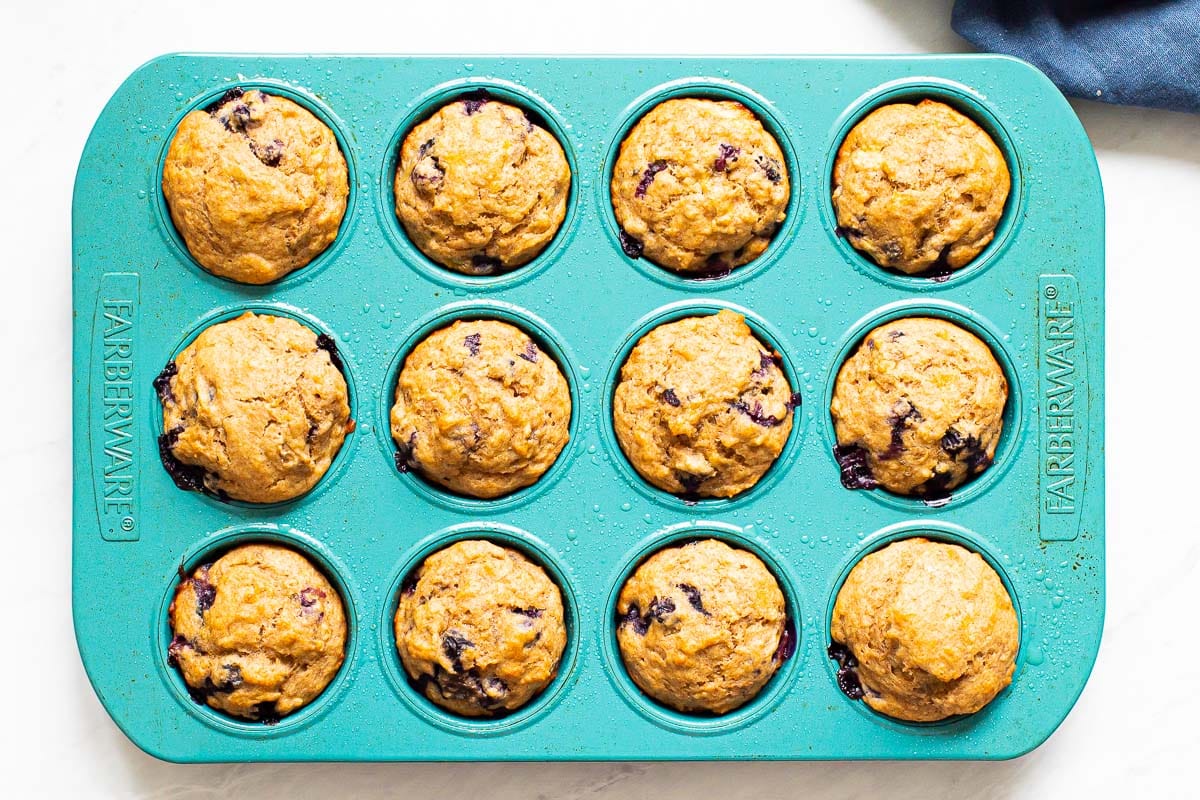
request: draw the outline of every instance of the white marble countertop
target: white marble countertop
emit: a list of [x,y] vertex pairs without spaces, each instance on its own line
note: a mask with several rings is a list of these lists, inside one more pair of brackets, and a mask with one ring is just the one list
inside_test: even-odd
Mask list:
[[1188,500],[1193,459],[1200,451],[1193,326],[1200,289],[1200,256],[1191,235],[1200,229],[1200,116],[1075,103],[1099,156],[1108,208],[1108,615],[1100,659],[1077,707],[1049,742],[1026,757],[1005,763],[385,765],[169,765],[141,753],[112,724],[87,684],[75,647],[70,616],[70,263],[70,197],[75,166],[91,125],[118,84],[144,60],[167,51],[368,52],[954,53],[968,48],[949,28],[950,0],[843,0],[839,2],[720,4],[699,12],[688,2],[559,2],[358,3],[111,0],[87,4],[45,0],[5,5],[0,15],[6,118],[0,134],[8,162],[0,191],[9,305],[1,321],[10,371],[3,417],[14,441],[0,456],[9,546],[0,562],[5,647],[1,665],[5,716],[3,786],[8,797],[236,797],[240,798],[423,797],[767,798],[796,796],[926,798],[1195,796],[1200,682],[1200,523]]

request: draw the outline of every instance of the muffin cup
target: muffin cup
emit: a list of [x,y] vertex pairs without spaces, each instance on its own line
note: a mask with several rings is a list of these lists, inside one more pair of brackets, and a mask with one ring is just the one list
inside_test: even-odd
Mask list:
[[[431,88],[410,103],[409,109],[397,124],[385,151],[378,190],[379,205],[377,212],[391,245],[402,260],[421,275],[441,285],[473,292],[507,289],[534,278],[555,261],[557,256],[574,236],[580,193],[580,175],[573,142],[568,134],[569,126],[555,108],[528,88],[503,80],[488,78],[469,78],[445,83]],[[413,244],[396,215],[394,180],[399,160],[399,152],[407,135],[444,105],[480,92],[525,111],[532,121],[552,134],[562,148],[571,173],[571,184],[564,218],[551,241],[531,260],[515,268],[492,275],[478,276],[463,274],[435,262]]]
[[[524,530],[499,522],[457,524],[427,536],[410,549],[395,569],[385,598],[384,615],[378,624],[378,642],[380,663],[391,687],[404,705],[423,721],[457,734],[469,737],[502,735],[531,725],[548,715],[564,696],[564,688],[574,680],[573,672],[578,658],[580,609],[566,569],[548,545]],[[567,640],[555,677],[545,689],[521,707],[502,715],[472,718],[459,715],[432,702],[416,687],[402,664],[397,647],[394,624],[404,580],[432,554],[462,540],[480,539],[517,550],[543,569],[561,591]]]
[[[197,541],[184,552],[174,570],[170,574],[163,598],[151,622],[150,650],[156,668],[170,693],[189,714],[222,732],[250,738],[272,738],[286,736],[310,726],[340,702],[350,675],[357,670],[359,612],[355,600],[358,590],[347,580],[348,570],[325,545],[312,536],[285,525],[265,523],[254,523],[225,528]],[[290,548],[311,561],[328,579],[339,594],[346,618],[347,630],[344,661],[333,679],[312,701],[272,723],[244,720],[221,712],[193,699],[179,671],[167,663],[167,649],[172,639],[169,610],[180,582],[202,564],[210,563],[235,547],[255,543],[276,544]]]
[[[802,605],[795,581],[784,560],[763,542],[749,537],[743,529],[721,522],[698,520],[673,525],[656,532],[638,543],[622,560],[622,565],[609,581],[611,588],[602,609],[604,616],[600,628],[602,657],[610,682],[627,704],[645,718],[664,728],[682,733],[707,735],[728,733],[758,721],[786,698],[789,688],[800,672],[811,635],[802,623]],[[648,558],[663,549],[692,541],[711,538],[753,554],[761,560],[777,581],[785,597],[786,635],[791,635],[792,654],[784,658],[778,669],[757,695],[741,706],[725,714],[689,714],[672,709],[651,698],[636,685],[628,673],[617,642],[617,605],[620,592],[635,570]]]
[[911,514],[934,513],[944,510],[954,511],[982,495],[1003,476],[1025,443],[1025,396],[1012,355],[1002,342],[1009,337],[1000,335],[990,321],[969,309],[950,302],[929,299],[895,302],[878,308],[854,324],[837,345],[836,353],[827,370],[821,412],[825,421],[826,455],[832,463],[830,479],[837,482],[840,468],[834,454],[838,441],[830,409],[838,372],[869,332],[879,325],[900,318],[924,316],[946,320],[979,337],[991,350],[1008,383],[1008,395],[1003,414],[1003,428],[992,464],[952,491],[948,498],[932,500],[900,495],[882,488],[845,490],[852,493],[865,495],[876,501]]
[[[597,201],[611,243],[624,261],[629,262],[644,275],[666,286],[694,291],[720,291],[749,280],[776,262],[803,214],[802,193],[806,188],[792,140],[792,127],[770,101],[746,87],[728,80],[708,77],[693,77],[680,79],[654,87],[636,99],[623,111],[615,128],[609,137],[609,147],[604,159],[603,178],[597,185]],[[719,277],[692,276],[660,266],[644,257],[630,258],[623,250],[620,227],[613,209],[610,186],[621,145],[632,129],[652,108],[668,99],[693,98],[736,101],[749,109],[775,139],[783,153],[790,184],[790,194],[786,208],[786,217],[775,233],[769,246],[758,258]]]
[[[973,278],[999,260],[1020,225],[1026,185],[1023,179],[1022,163],[1012,136],[988,100],[965,85],[936,77],[899,79],[877,86],[854,101],[837,120],[830,134],[821,179],[819,208],[824,226],[838,251],[853,269],[897,289],[906,291],[931,292],[954,287]],[[991,138],[1002,153],[1009,171],[1011,183],[1007,201],[990,243],[967,264],[946,274],[930,272],[912,275],[880,265],[857,249],[841,234],[832,200],[833,172],[839,149],[852,128],[877,108],[894,103],[916,103],[927,98],[944,103],[979,125]]]
[[[249,311],[258,314],[285,317],[295,320],[319,335],[328,336],[334,343],[340,364],[335,362],[346,382],[350,418],[357,424],[361,422],[353,371],[353,357],[333,329],[315,317],[295,307],[283,303],[247,302],[215,309],[193,323],[162,364],[161,369],[172,363],[203,331],[212,326],[236,318]],[[296,497],[271,503],[257,503],[231,498],[218,497],[206,491],[188,491],[174,487],[183,496],[194,496],[226,508],[263,512],[283,509],[304,499],[313,497],[335,481],[353,459],[353,450],[359,437],[350,431],[325,472],[310,489]],[[151,409],[148,416],[153,426],[152,434],[155,440],[162,432],[164,408],[158,393],[152,390],[150,394]]]
[[[220,84],[191,99],[180,111],[169,127],[171,132],[165,139],[158,157],[151,194],[155,199],[156,227],[180,259],[191,267],[202,279],[249,296],[264,297],[314,278],[329,263],[335,260],[349,238],[356,219],[355,214],[358,180],[356,154],[345,131],[345,125],[331,109],[309,92],[285,82],[273,79],[257,78]],[[162,189],[163,173],[168,151],[179,124],[188,113],[198,109],[205,109],[234,88],[257,90],[287,98],[311,113],[333,132],[346,163],[348,188],[346,207],[334,241],[306,265],[266,284],[248,284],[218,276],[204,268],[191,254],[174,224]]]
[[[823,622],[821,652],[833,692],[847,703],[876,723],[904,733],[919,735],[961,735],[995,707],[999,707],[1021,679],[1027,646],[1027,629],[1015,585],[1002,563],[1008,561],[1008,556],[998,557],[996,547],[978,534],[964,527],[948,522],[930,520],[897,523],[865,536],[844,563],[829,591]],[[830,633],[834,608],[838,595],[851,571],[865,556],[878,551],[892,543],[911,538],[925,538],[932,541],[954,544],[979,555],[996,572],[1008,593],[1017,617],[1019,634],[1019,647],[1012,682],[985,706],[973,714],[957,715],[933,722],[917,722],[898,719],[874,710],[863,700],[853,700],[838,687],[838,664],[826,651],[832,642]]]
[[[547,491],[560,480],[575,455],[581,415],[580,385],[575,369],[576,360],[559,334],[549,323],[517,306],[495,301],[464,301],[447,305],[415,322],[404,335],[402,343],[389,364],[377,411],[376,430],[390,467],[407,487],[424,499],[450,509],[477,514],[500,513],[526,503]],[[475,498],[457,494],[426,479],[414,470],[400,471],[396,465],[397,446],[391,435],[390,411],[395,403],[396,387],[406,359],[413,349],[432,333],[460,320],[493,319],[514,325],[532,338],[543,352],[550,353],[567,382],[572,405],[567,442],[550,468],[531,485],[494,499]]]
[[[795,459],[800,446],[808,413],[805,407],[808,402],[800,376],[803,371],[797,367],[783,344],[784,339],[774,326],[750,310],[722,301],[692,301],[688,300],[664,306],[644,316],[622,337],[621,344],[610,361],[609,372],[605,379],[600,426],[609,459],[636,490],[667,508],[699,514],[709,514],[749,504],[777,483]],[[803,397],[803,402],[793,410],[792,429],[781,453],[754,486],[730,498],[710,498],[690,499],[664,491],[652,485],[636,472],[618,443],[613,421],[613,396],[620,379],[620,373],[632,350],[645,335],[660,325],[689,317],[712,315],[725,308],[742,315],[755,336],[781,356],[783,372],[793,392]]]

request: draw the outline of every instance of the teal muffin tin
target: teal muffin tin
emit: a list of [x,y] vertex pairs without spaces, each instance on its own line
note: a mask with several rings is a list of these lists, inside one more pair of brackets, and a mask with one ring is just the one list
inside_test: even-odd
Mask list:
[[[169,55],[139,68],[102,112],[80,160],[73,203],[74,425],[73,608],[78,646],[95,691],[116,723],[145,752],[174,761],[345,760],[888,759],[1009,758],[1038,746],[1059,725],[1082,690],[1098,650],[1104,607],[1103,197],[1093,152],[1069,105],[1045,77],[1023,62],[995,56],[761,58],[358,57]],[[268,506],[225,502],[176,489],[158,458],[161,411],[151,380],[203,326],[249,308],[290,315],[333,337],[344,361],[357,428],[317,488],[295,501]],[[842,695],[827,651],[832,598],[856,559],[888,541],[913,534],[959,542],[987,557],[1009,587],[1021,620],[1021,646],[1013,684],[980,713],[928,726],[893,721]],[[179,119],[237,85],[285,94],[313,111],[336,132],[350,169],[350,204],[336,242],[311,265],[267,286],[243,286],[210,276],[192,260],[170,222],[160,188],[163,157]],[[685,501],[645,485],[620,453],[608,414],[618,366],[638,336],[657,322],[735,308],[778,353],[802,404],[783,454],[755,489],[731,500]],[[940,504],[842,487],[828,406],[837,367],[870,326],[907,313],[948,317],[989,342],[1011,381],[1004,433],[994,466]],[[422,334],[460,317],[497,317],[526,328],[558,360],[571,387],[571,440],[550,472],[530,488],[493,502],[458,498],[397,470],[386,419],[401,359]],[[755,111],[783,147],[793,190],[787,218],[764,256],[723,278],[693,281],[623,255],[608,195],[609,172],[623,134],[653,103],[674,96],[732,97]],[[272,725],[234,720],[192,701],[168,659],[166,610],[179,575],[229,545],[246,540],[279,540],[304,552],[326,571],[343,596],[351,626],[345,664],[332,684],[312,704]],[[574,174],[566,220],[553,243],[524,269],[493,277],[467,277],[440,269],[409,244],[391,209],[396,148],[408,129],[450,98],[479,88],[537,114],[563,145]],[[942,280],[902,276],[874,267],[837,235],[829,193],[833,158],[848,127],[881,103],[925,98],[943,99],[980,123],[1003,149],[1014,180],[996,240],[970,265]],[[724,717],[688,716],[655,704],[629,681],[616,650],[614,608],[618,586],[639,560],[665,543],[711,535],[758,553],[781,581],[798,638],[797,650],[755,700]],[[404,678],[390,629],[400,581],[426,553],[467,535],[509,543],[541,562],[563,589],[570,637],[558,678],[527,707],[499,720],[463,719],[431,705]]]

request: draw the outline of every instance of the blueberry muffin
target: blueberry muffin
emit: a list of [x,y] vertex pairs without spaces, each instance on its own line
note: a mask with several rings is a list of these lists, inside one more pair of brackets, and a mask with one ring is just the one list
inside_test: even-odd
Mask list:
[[288,99],[255,90],[232,89],[208,109],[192,111],[180,122],[169,148],[163,170],[162,188],[174,225],[194,258],[208,271],[223,278],[250,284],[266,284],[308,264],[334,242],[346,209],[349,189],[346,161],[331,130],[307,110]]
[[350,417],[347,386],[334,343],[291,318],[247,312],[236,318],[209,326],[171,362],[154,382],[163,408],[163,429],[158,443],[164,465],[179,488],[255,503],[270,503],[292,499],[311,489],[324,474],[355,424]]
[[955,545],[915,538],[896,542],[863,558],[852,570],[836,598],[831,625],[831,655],[840,660],[839,685],[853,699],[862,698],[872,709],[900,720],[926,722],[977,712],[1012,681],[1019,640],[1019,627],[1012,601],[997,573],[977,554]]
[[515,550],[480,540],[459,541],[427,557],[403,583],[394,622],[396,643],[404,669],[430,701],[457,714],[470,717],[502,715],[517,710],[543,691],[555,678],[567,640],[561,591],[540,567]]
[[830,410],[837,438],[836,456],[842,468],[842,482],[848,489],[882,487],[897,494],[939,499],[991,466],[1001,434],[1008,389],[1004,374],[988,346],[973,334],[943,319],[914,317],[894,320],[873,329],[838,371]]
[[238,546],[210,564],[202,565],[179,584],[168,612],[173,637],[168,648],[168,662],[179,670],[195,700],[239,718],[270,722],[295,711],[315,699],[336,675],[343,662],[348,628],[341,599],[329,580],[303,556],[286,547],[266,543]]
[[486,275],[511,270],[530,261],[551,242],[564,219],[572,175],[561,145],[552,134],[534,122],[519,108],[479,95],[448,104],[411,130],[402,143],[394,182],[395,212],[412,242],[432,260],[452,270],[471,275]]
[[668,100],[654,107],[636,123],[621,145],[611,180],[611,197],[625,252],[634,258],[642,255],[660,266],[692,276],[718,276],[755,259],[764,252],[785,216],[790,193],[788,174],[779,144],[751,111],[738,102],[689,98]]
[[781,357],[757,339],[740,315],[726,309],[714,315],[687,318],[657,326],[638,342],[623,365],[613,398],[613,424],[620,447],[639,475],[661,490],[689,497],[731,497],[752,487],[779,457],[793,426],[793,411],[801,397],[793,393],[781,367]]
[[752,700],[794,651],[796,641],[787,620],[785,598],[775,578],[755,555],[711,539],[661,549],[641,564],[622,587],[617,604],[617,642],[625,667],[635,684],[656,701],[686,713],[724,714]]
[[918,275],[933,268],[950,271],[965,266],[991,242],[1010,190],[1010,176],[1003,154],[986,132],[968,118],[944,104],[925,99],[916,105],[900,103],[880,107],[854,126],[839,149],[832,177],[832,199],[840,231],[854,247],[881,266]]
[[568,385],[556,362],[519,328],[496,320],[458,321],[426,337],[406,358],[397,383],[394,406],[391,410],[391,432],[397,446],[396,462],[401,471],[414,470],[423,477],[454,492],[477,498],[496,498],[532,484],[552,466],[568,440],[572,406]]

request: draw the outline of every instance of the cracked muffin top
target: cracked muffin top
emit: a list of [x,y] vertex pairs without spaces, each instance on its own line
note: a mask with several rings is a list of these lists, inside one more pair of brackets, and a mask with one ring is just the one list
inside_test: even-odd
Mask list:
[[155,382],[163,408],[163,433],[158,441],[164,465],[179,487],[258,504],[290,500],[311,489],[324,474],[355,424],[350,418],[347,387],[333,341],[290,318],[247,312],[237,318],[209,326],[171,362]]
[[989,346],[969,331],[942,319],[913,317],[894,320],[873,329],[838,371],[830,408],[837,439],[837,454],[846,488],[873,488],[877,485],[898,494],[920,496],[930,500],[939,499],[991,466],[1003,427],[1003,414],[1009,392],[1004,374]]
[[622,247],[630,257],[644,256],[661,267],[695,276],[717,277],[762,255],[785,216],[790,194],[788,171],[779,145],[751,111],[739,102],[686,98],[667,100],[655,106],[636,123],[621,144],[611,180],[611,201],[621,232]]
[[394,622],[397,647],[405,670],[431,702],[465,716],[495,716],[516,710],[541,693],[555,678],[567,640],[561,591],[542,568],[517,551],[482,540],[459,541],[427,557],[417,570],[404,581]]
[[336,675],[344,659],[347,625],[341,598],[329,581],[308,559],[288,547],[268,544],[254,544],[235,547],[211,564],[204,564],[179,584],[168,612],[173,638],[168,649],[168,662],[180,672],[194,699],[229,715],[270,723],[315,699]]
[[499,497],[535,483],[553,464],[568,441],[572,407],[568,384],[555,360],[518,327],[497,320],[458,321],[429,335],[407,355],[396,386],[395,402],[390,415],[392,436],[397,446],[396,464],[401,471],[412,469],[426,479],[460,494],[484,499]]
[[713,315],[687,318],[657,326],[638,341],[622,367],[613,398],[613,425],[620,447],[638,473],[657,488],[682,496],[731,497],[753,487],[779,456],[793,427],[793,410],[800,402],[800,394],[794,394],[783,371],[780,356],[757,339],[740,314],[724,309]]
[[920,537],[899,541],[864,557],[851,571],[836,599],[831,624],[831,639],[847,651],[840,653],[839,685],[853,699],[861,698],[872,708],[891,717],[910,721],[927,722],[979,711],[1012,681],[1018,649],[1019,625],[1012,601],[998,574],[977,554],[957,545],[931,541]]
[[180,122],[168,151],[163,170],[162,188],[174,225],[194,258],[210,273],[241,283],[266,284],[308,264],[334,242],[347,206],[349,190],[346,161],[331,130],[307,110],[288,99],[255,90],[233,89],[207,109],[192,111]]
[[853,246],[881,266],[916,275],[934,269],[953,270],[965,266],[992,241],[1010,190],[1010,176],[1003,154],[988,134],[973,121],[943,103],[925,99],[916,105],[900,103],[880,107],[854,126],[838,150],[832,181],[832,198],[840,231]]
[[787,625],[785,598],[775,578],[756,555],[711,538],[662,549],[643,562],[623,585],[617,603],[617,639],[621,657],[634,683],[655,700],[685,713],[725,714],[753,699],[795,649],[794,635]]
[[571,181],[570,169],[562,147],[552,133],[532,121],[523,110],[480,94],[447,104],[415,128],[403,139],[394,182],[395,211],[410,239],[428,257],[447,268],[470,275],[487,275],[511,270],[532,260],[553,239],[565,216]]

